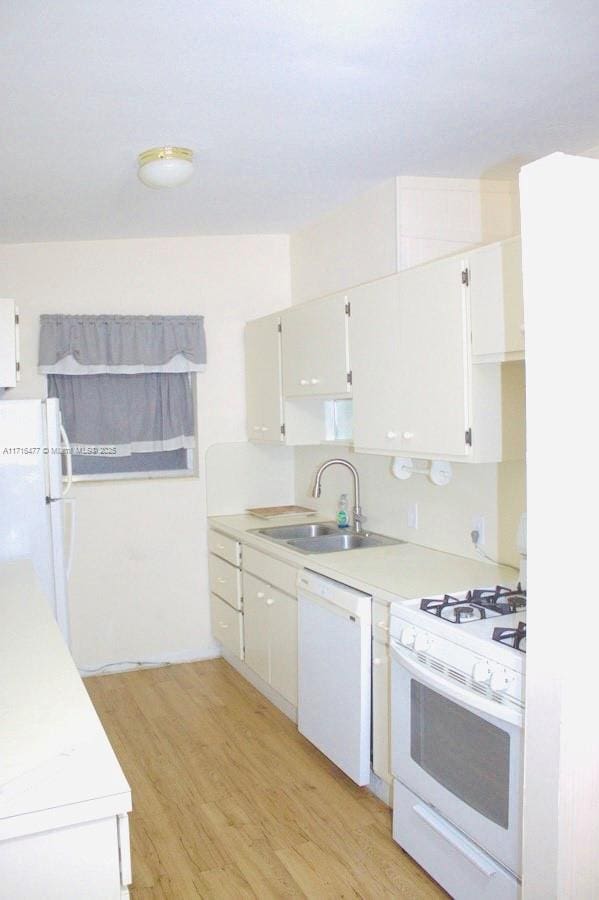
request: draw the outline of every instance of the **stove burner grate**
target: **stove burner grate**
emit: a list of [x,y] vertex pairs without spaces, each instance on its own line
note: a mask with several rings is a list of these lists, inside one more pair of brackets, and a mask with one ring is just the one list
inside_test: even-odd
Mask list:
[[493,631],[493,640],[504,644],[522,652],[526,652],[525,648],[521,645],[526,637],[526,623],[519,621],[517,628],[508,628],[496,627]]

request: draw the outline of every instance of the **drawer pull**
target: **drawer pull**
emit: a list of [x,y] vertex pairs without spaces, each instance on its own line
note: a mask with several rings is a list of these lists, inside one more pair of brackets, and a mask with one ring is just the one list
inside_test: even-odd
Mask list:
[[266,603],[267,606],[272,606],[274,603],[274,599],[272,598],[267,598]]
[[225,550],[225,545],[221,544],[217,544],[217,549],[221,550]]
[[256,596],[257,596],[258,599],[262,599],[265,597],[265,593],[261,591],[258,591]]
[[381,628],[383,630],[388,632],[389,630],[389,626],[384,622],[386,621],[381,621],[377,623],[379,628]]
[[379,666],[382,664],[383,660],[379,658],[374,658],[373,661],[373,665],[378,667]]
[[228,624],[223,622],[219,622],[219,626],[223,629],[227,629],[229,626]]
[[220,576],[217,577],[217,582],[220,584],[226,584],[227,580],[227,579]]
[[264,433],[268,431],[270,429],[266,426],[261,426],[260,431]]
[[406,432],[403,432],[403,438],[407,440],[409,440],[413,438],[414,437],[414,433],[408,431],[404,431]]

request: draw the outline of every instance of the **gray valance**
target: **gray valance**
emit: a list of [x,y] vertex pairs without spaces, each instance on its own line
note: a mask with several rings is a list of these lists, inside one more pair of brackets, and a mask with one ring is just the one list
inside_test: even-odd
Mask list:
[[82,375],[115,374],[141,374],[154,372],[185,373],[202,371],[206,363],[206,347],[203,316],[197,316],[41,315],[40,320],[39,369],[42,374]]
[[112,456],[128,456],[133,453],[158,452],[192,448],[194,444],[194,413],[189,374],[175,373],[147,373],[130,375],[105,374],[88,377],[75,377],[67,375],[48,375],[48,396],[59,398],[63,422],[74,454],[106,458]]

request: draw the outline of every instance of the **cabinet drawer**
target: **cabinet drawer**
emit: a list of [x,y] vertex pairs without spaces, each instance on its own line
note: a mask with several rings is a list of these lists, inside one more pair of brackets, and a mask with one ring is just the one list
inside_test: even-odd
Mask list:
[[209,559],[209,572],[210,590],[233,607],[239,610],[242,608],[241,595],[241,571],[237,568],[214,554],[210,554]]
[[390,608],[388,604],[374,598],[373,605],[373,634],[374,640],[381,642],[387,645],[389,640]]
[[244,550],[244,558],[243,569],[248,572],[292,596],[296,596],[297,569],[293,566],[270,557],[247,546]]
[[235,566],[239,566],[241,561],[240,546],[239,542],[216,531],[210,530],[208,534],[208,545],[211,552],[224,559]]
[[240,659],[243,659],[243,622],[242,613],[234,609],[214,594],[211,594],[210,603],[211,610],[212,632],[213,636],[224,647]]

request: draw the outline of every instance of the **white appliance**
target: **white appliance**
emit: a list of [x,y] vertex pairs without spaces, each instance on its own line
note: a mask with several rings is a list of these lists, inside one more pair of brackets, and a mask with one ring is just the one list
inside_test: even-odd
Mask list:
[[69,629],[63,519],[62,459],[63,455],[62,441],[67,439],[61,426],[58,399],[45,400],[14,400],[0,401],[0,563],[23,558],[30,560],[65,640],[69,645]]
[[389,640],[392,660],[392,766],[395,793],[393,832],[395,840],[457,900],[513,900],[519,896],[521,863],[522,769],[525,670],[525,592],[519,588],[495,588],[392,604]]
[[371,596],[307,570],[303,570],[298,578],[298,727],[300,732],[317,747],[357,784],[366,785],[370,780],[371,754]]

